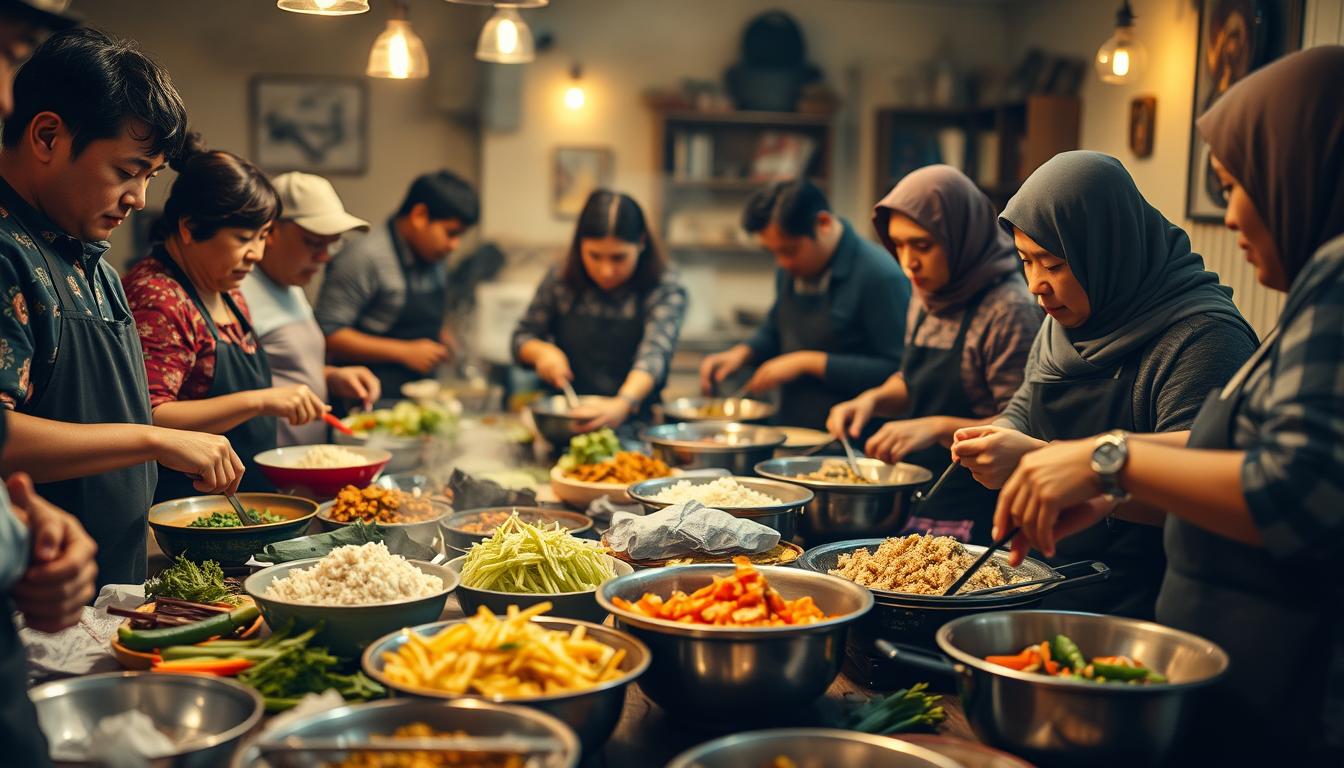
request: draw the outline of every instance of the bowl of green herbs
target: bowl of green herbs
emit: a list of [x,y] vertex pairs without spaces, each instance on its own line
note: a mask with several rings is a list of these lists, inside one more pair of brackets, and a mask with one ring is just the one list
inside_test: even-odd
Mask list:
[[237,566],[246,563],[253,553],[261,551],[266,545],[303,535],[317,512],[318,504],[311,500],[279,494],[243,493],[237,495],[242,504],[256,513],[265,523],[255,526],[242,526],[224,496],[196,496],[164,502],[151,507],[148,514],[149,525],[160,548],[170,557],[184,556],[193,561],[215,560],[221,566]]

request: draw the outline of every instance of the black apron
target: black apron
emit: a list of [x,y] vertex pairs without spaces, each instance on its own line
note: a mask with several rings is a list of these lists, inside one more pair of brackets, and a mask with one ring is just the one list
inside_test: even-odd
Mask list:
[[[447,294],[446,284],[425,288],[415,288],[408,262],[418,257],[404,249],[393,223],[390,219],[387,224],[406,287],[405,300],[400,313],[389,329],[379,332],[356,326],[362,332],[385,338],[408,341],[422,339],[439,341],[445,317]],[[433,376],[433,374],[423,374],[398,363],[373,363],[368,366],[379,379],[384,398],[399,399],[402,385]]]
[[[800,294],[795,291],[786,292],[777,299],[777,315],[781,355],[806,350],[830,352],[838,345],[831,316],[830,290],[814,294]],[[808,375],[804,375],[782,386],[780,404],[775,420],[778,424],[824,430],[825,422],[832,407],[848,399],[851,395],[835,391],[819,378]]]
[[[1055,557],[1046,560],[1055,567],[1082,560],[1098,559],[1110,568],[1110,579],[1048,598],[1040,607],[1055,610],[1079,610],[1151,620],[1165,567],[1161,528],[1110,518],[1058,543]],[[1028,409],[1031,435],[1046,441],[1080,439],[1116,429],[1135,431],[1132,397],[1139,359],[1137,353],[1122,362],[1111,376],[1047,383],[1036,382],[1030,385]]]
[[[107,423],[152,424],[146,372],[139,336],[131,312],[114,295],[106,297],[113,314],[112,321],[88,313],[73,299],[66,281],[58,278],[64,271],[56,269],[44,247],[40,250],[57,293],[60,306],[59,350],[49,378],[33,402],[20,407],[19,411],[39,418],[76,423]],[[75,515],[97,544],[98,588],[106,584],[138,584],[145,580],[147,568],[147,514],[155,487],[156,465],[150,462],[96,475],[37,485],[37,492],[57,506]]]
[[[909,406],[908,419],[939,415],[966,418],[977,418],[973,405],[962,384],[961,368],[967,331],[985,295],[995,286],[991,285],[966,303],[961,324],[952,347],[943,349],[915,345],[913,341],[928,313],[920,312],[910,336],[911,343],[906,346],[901,370],[908,392]],[[993,540],[990,533],[998,492],[984,487],[967,471],[955,471],[929,501],[915,503],[900,534],[923,533],[952,536],[965,543],[988,544]],[[903,461],[929,469],[936,481],[951,462],[950,449],[937,444],[907,455]]]
[[[6,594],[0,597],[0,744],[4,745],[5,757],[2,763],[40,768],[50,765],[47,743],[37,721],[34,707],[27,695],[27,665],[26,652],[18,635],[13,619],[14,605]],[[5,415],[0,412],[0,451],[5,443]]]
[[[253,337],[257,345],[256,353],[248,354],[238,346],[221,340],[215,323],[190,280],[168,254],[159,251],[157,256],[190,297],[197,310],[202,315],[215,343],[216,362],[213,380],[205,398],[212,398],[234,393],[272,387],[271,375],[266,355],[250,324],[227,292],[221,295],[245,334]],[[269,416],[257,416],[236,426],[224,434],[234,451],[243,460],[245,471],[239,487],[239,492],[274,492],[274,488],[255,465],[254,458],[258,453],[276,448],[276,418]],[[162,468],[154,498],[156,503],[200,494],[190,477],[178,471]]]
[[[643,342],[645,318],[641,300],[640,307],[635,318],[615,318],[578,315],[572,312],[561,315],[558,319],[555,335],[557,346],[566,354],[575,377],[572,384],[577,394],[588,395],[616,396],[634,365],[638,347]],[[639,411],[631,416],[643,421],[649,421],[651,405],[660,401],[661,384],[655,381],[655,387],[644,400]]]
[[[1280,765],[1298,749],[1306,752],[1320,746],[1322,713],[1340,599],[1328,586],[1339,577],[1272,559],[1265,550],[1230,540],[1169,514],[1164,535],[1168,565],[1157,607],[1157,618],[1162,623],[1200,635],[1220,645],[1230,656],[1231,664],[1228,675],[1198,711],[1196,734],[1204,745],[1226,745],[1229,758],[1267,760]],[[1233,427],[1246,376],[1238,374],[1222,392],[1212,391],[1195,420],[1187,446],[1191,448],[1217,450],[1233,449]],[[1269,336],[1243,370],[1248,374],[1263,358],[1278,334]],[[1243,734],[1243,738],[1227,739],[1226,734]]]

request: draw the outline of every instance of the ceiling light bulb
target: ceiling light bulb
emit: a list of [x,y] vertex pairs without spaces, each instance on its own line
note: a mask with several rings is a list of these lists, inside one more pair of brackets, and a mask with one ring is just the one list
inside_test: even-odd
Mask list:
[[1095,63],[1099,77],[1106,83],[1119,84],[1129,82],[1138,76],[1146,63],[1147,53],[1145,48],[1135,35],[1134,16],[1127,0],[1117,13],[1117,24],[1115,32],[1098,50]]
[[297,13],[328,16],[336,16],[357,14],[369,11],[368,0],[277,0],[276,7],[282,10]]
[[580,85],[572,85],[566,91],[564,98],[565,105],[570,109],[576,111],[582,109],[586,102],[586,97],[584,91]]
[[509,7],[499,7],[486,23],[479,38],[476,53],[476,58],[483,61],[498,63],[524,63],[532,61],[535,55],[532,32],[515,8]]
[[409,21],[395,18],[389,20],[386,28],[375,41],[370,53],[366,74],[371,77],[394,79],[417,79],[427,77],[429,69],[428,60],[423,43],[411,28]]

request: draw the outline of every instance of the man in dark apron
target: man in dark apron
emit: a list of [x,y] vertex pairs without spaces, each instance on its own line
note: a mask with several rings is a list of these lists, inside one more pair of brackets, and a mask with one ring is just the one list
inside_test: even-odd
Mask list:
[[[0,318],[0,403],[12,410],[2,469],[30,473],[44,498],[76,515],[98,544],[99,583],[139,583],[146,577],[146,515],[155,486],[156,460],[171,468],[214,479],[196,485],[197,492],[214,493],[236,487],[241,467],[224,437],[152,427],[140,341],[116,271],[103,259],[107,238],[132,210],[143,208],[147,183],[181,147],[186,128],[185,110],[165,71],[135,49],[93,30],[75,29],[57,33],[41,45],[15,78],[14,114],[5,122],[0,157],[0,282],[5,288],[6,310]],[[124,169],[119,175],[102,171],[110,166]]]
[[433,376],[438,367],[452,357],[457,342],[445,326],[447,289],[444,261],[456,250],[462,235],[479,218],[479,205],[475,192],[466,182],[446,171],[417,177],[398,213],[385,226],[350,244],[328,269],[315,310],[333,362],[368,365],[380,379],[383,396],[397,398],[404,383]]
[[900,368],[910,285],[899,266],[880,245],[860,238],[848,223],[833,214],[823,193],[808,181],[794,181],[774,185],[754,195],[743,214],[743,224],[777,260],[776,299],[766,320],[749,341],[705,358],[701,367],[701,385],[708,395],[721,381],[749,363],[758,366],[746,389],[757,394],[781,388],[778,424],[822,429],[831,407],[881,383]]

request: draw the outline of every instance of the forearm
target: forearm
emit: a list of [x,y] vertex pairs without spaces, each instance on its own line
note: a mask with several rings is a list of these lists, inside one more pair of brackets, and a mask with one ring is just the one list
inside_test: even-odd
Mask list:
[[125,423],[85,424],[46,419],[11,411],[7,415],[8,437],[0,463],[0,469],[6,475],[18,471],[28,472],[38,483],[54,482],[99,474],[153,461],[158,458],[157,427]]
[[537,361],[545,354],[553,350],[558,351],[558,347],[548,342],[537,339],[532,339],[523,343],[518,351],[517,358],[520,363],[530,367],[534,367]]
[[645,371],[636,369],[630,371],[617,393],[621,397],[636,403],[642,403],[651,392],[655,384],[653,377]]
[[1243,495],[1241,472],[1245,454],[1241,451],[1187,449],[1155,440],[1141,439],[1129,443],[1129,454],[1120,482],[1135,500],[1163,510],[1210,532],[1254,546],[1261,546],[1261,535],[1253,521]]
[[222,434],[263,413],[262,401],[258,391],[253,390],[197,400],[181,400],[162,403],[153,409],[153,418],[155,426],[214,434]]
[[1129,433],[1128,438],[1132,440],[1175,447],[1185,447],[1189,441],[1190,431],[1184,429],[1183,431],[1155,433]]
[[934,416],[929,418],[935,426],[938,443],[944,447],[950,448],[953,442],[953,436],[957,430],[968,427],[983,426],[990,424],[995,417],[979,418],[968,418],[948,416]]
[[900,416],[907,410],[909,403],[909,391],[902,374],[898,372],[890,377],[882,384],[864,394],[873,397],[874,407],[874,415],[888,418]]
[[401,353],[403,342],[397,339],[384,338],[364,333],[353,328],[341,328],[326,337],[328,357],[335,362],[364,363],[401,363]]
[[873,355],[857,354],[827,354],[822,378],[825,382],[840,391],[861,391],[880,385],[900,369],[900,359]]

